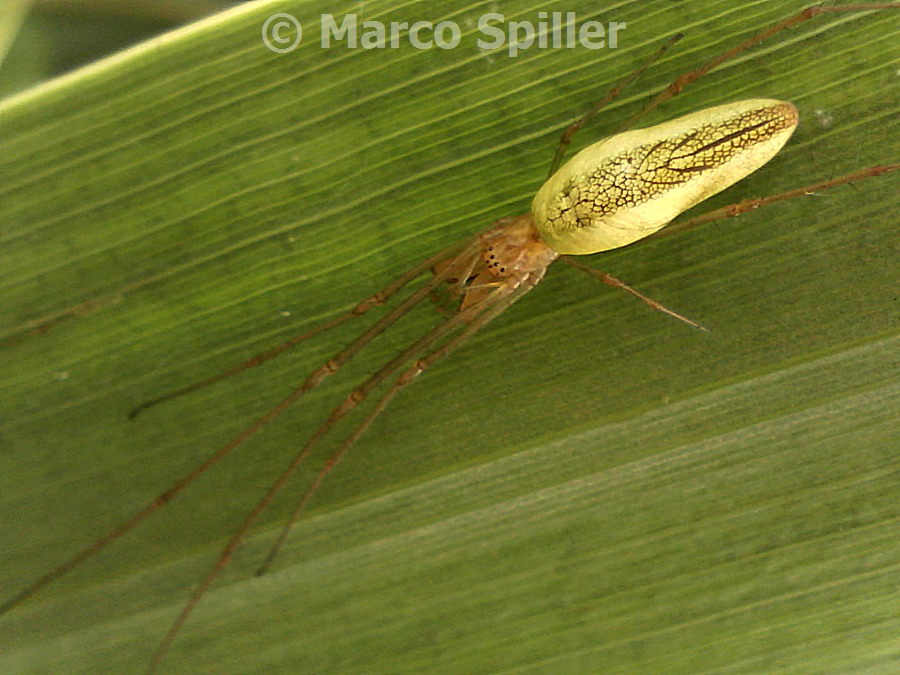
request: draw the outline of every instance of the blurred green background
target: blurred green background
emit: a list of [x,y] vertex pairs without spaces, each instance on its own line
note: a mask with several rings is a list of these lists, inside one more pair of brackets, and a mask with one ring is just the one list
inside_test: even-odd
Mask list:
[[221,0],[4,0],[0,5],[0,96],[5,96],[98,59],[148,38],[240,3],[235,1]]

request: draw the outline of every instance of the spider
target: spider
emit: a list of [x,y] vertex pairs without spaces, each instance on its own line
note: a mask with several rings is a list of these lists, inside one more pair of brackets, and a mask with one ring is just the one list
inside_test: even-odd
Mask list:
[[[704,111],[640,131],[623,154],[591,146],[562,167],[562,158],[574,134],[671,46],[674,38],[565,131],[551,166],[549,180],[538,193],[531,212],[501,220],[474,240],[445,250],[424,261],[382,291],[359,303],[351,312],[214,377],[144,403],[133,411],[132,418],[166,400],[181,396],[263,362],[322,331],[357,318],[382,305],[415,280],[430,275],[427,281],[316,371],[295,392],[121,527],[22,591],[3,608],[9,609],[115,540],[175,496],[214,463],[273,420],[413,307],[446,283],[459,300],[458,310],[446,321],[390,361],[353,392],[330,415],[234,535],[212,571],[197,588],[154,658],[153,668],[159,664],[190,612],[225,565],[253,522],[319,440],[341,419],[385,383],[388,387],[323,468],[300,502],[259,572],[266,570],[304,507],[322,481],[399,391],[458,347],[540,282],[548,266],[560,259],[634,295],[653,308],[704,329],[607,274],[588,268],[567,256],[605,251],[651,235],[687,208],[743,177],[773,156],[796,127],[796,109],[784,102],[755,99]],[[609,213],[593,210],[600,182],[581,180],[573,162],[586,162],[593,170],[613,163],[640,176],[651,175],[660,192],[649,197],[643,192],[631,200],[627,191],[618,193],[630,215],[642,204],[652,204],[653,215],[614,229],[623,237],[608,241],[608,232],[588,236],[588,243],[578,241]],[[685,74],[624,124],[612,140],[624,144],[625,129],[634,129],[638,121],[709,70],[776,32],[823,12],[856,11],[860,6],[809,9],[762,32],[700,68]],[[897,165],[870,168],[785,193],[728,207],[681,226],[733,216],[780,200],[896,170]],[[702,153],[716,154],[716,148],[742,143],[753,133],[763,138],[746,146],[761,149],[748,166],[736,171],[729,167],[717,174],[718,160]],[[666,163],[676,151],[689,149],[685,157],[703,156],[701,163],[674,168]],[[671,171],[692,176],[688,181],[647,166],[662,161]],[[692,196],[675,195],[684,186],[699,189]],[[708,178],[715,185],[698,188]],[[727,153],[726,163],[738,155]]]

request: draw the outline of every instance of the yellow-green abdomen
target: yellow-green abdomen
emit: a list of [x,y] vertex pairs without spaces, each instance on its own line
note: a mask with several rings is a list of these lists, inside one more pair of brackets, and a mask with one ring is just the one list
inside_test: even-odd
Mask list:
[[562,254],[588,254],[621,247],[647,236],[660,229],[682,212],[734,183],[762,166],[778,152],[798,125],[798,112],[791,103],[767,99],[751,99],[702,110],[653,127],[621,133],[594,144],[578,153],[544,184],[535,197],[531,208],[535,224],[544,241]]

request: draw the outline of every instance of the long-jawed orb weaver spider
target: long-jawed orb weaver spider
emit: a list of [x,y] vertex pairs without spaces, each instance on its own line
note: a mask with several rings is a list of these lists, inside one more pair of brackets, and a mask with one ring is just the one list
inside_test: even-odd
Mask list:
[[[428,261],[413,271],[404,281],[410,281],[433,268],[436,274],[429,283],[422,287],[426,291],[415,297],[417,302],[427,296],[432,289],[444,281],[456,279],[456,290],[465,293],[462,312],[445,324],[436,332],[429,334],[417,349],[405,354],[403,359],[397,359],[397,370],[381,369],[376,375],[372,386],[396,372],[402,371],[403,362],[410,361],[416,352],[421,350],[425,352],[424,361],[419,362],[412,370],[405,370],[408,374],[401,384],[406,385],[424,368],[446,355],[465,338],[487,322],[540,280],[546,266],[556,258],[554,254],[536,242],[533,255],[525,255],[540,260],[524,272],[524,277],[515,279],[515,283],[508,283],[503,280],[513,278],[511,274],[506,274],[506,270],[511,266],[508,262],[509,258],[497,258],[498,253],[489,251],[490,246],[482,241],[472,250],[464,249],[462,253],[448,252]],[[733,124],[734,119],[733,115],[758,115],[764,110],[768,111],[771,117],[768,121],[760,120],[759,125],[775,124],[774,120],[780,120],[780,132],[784,134],[767,155],[773,153],[789,134],[793,127],[791,108],[777,103],[766,103],[754,102],[746,109],[736,112],[721,113]],[[867,176],[874,176],[893,167],[873,167],[848,176],[823,181],[815,186],[801,187],[800,192],[820,189]],[[509,241],[509,228],[522,228],[526,240],[538,242],[531,234],[528,218],[504,222],[500,227],[504,228],[502,233],[494,232],[491,236],[500,236],[504,243]],[[396,386],[389,390],[386,396],[365,419],[364,423],[353,432],[339,452],[345,451],[365,428],[377,412],[381,410],[398,390]],[[697,69],[669,89],[647,107],[647,113],[675,93],[696,76],[702,75],[705,69]],[[704,148],[711,148],[728,137],[733,140],[741,137],[741,133],[724,132],[715,138],[700,144]],[[683,131],[673,142],[680,148],[686,147],[696,139],[689,138],[692,132]],[[316,384],[319,378],[331,372],[338,363],[330,362],[310,381],[312,385]],[[692,167],[682,167],[682,171],[695,171],[698,175],[713,169],[705,163]],[[369,305],[381,304],[383,298],[379,296],[376,300],[363,306],[347,318],[362,313],[363,309],[369,310]],[[691,200],[682,200],[672,213],[679,212],[691,204]],[[490,275],[488,265],[501,268],[501,274],[497,276]],[[167,492],[166,497],[155,503],[153,510],[163,503],[178,490]],[[744,208],[754,208],[775,199],[763,200],[749,204]],[[569,210],[558,205],[554,207],[540,206],[540,210],[556,208],[561,213]],[[372,337],[394,319],[392,318],[379,325]],[[270,414],[272,418],[289,404],[285,402],[284,407],[275,408]],[[668,217],[656,220],[655,225],[661,226],[668,221]],[[362,398],[358,389],[353,399],[353,404]],[[428,352],[427,342],[431,342],[437,351]],[[227,561],[228,555],[223,555],[217,570]],[[457,339],[449,336],[452,329],[458,329]],[[825,11],[841,11],[849,8],[833,7]],[[442,347],[437,346],[443,338],[451,340]],[[581,124],[597,110],[593,110],[577,124]],[[640,165],[632,168],[639,174],[644,170]],[[201,586],[194,598],[199,598],[205,586]],[[697,115],[713,115],[710,110],[702,111]],[[609,277],[602,277],[605,282],[617,283]],[[327,427],[322,427],[316,435],[317,436],[327,431]],[[648,226],[646,233],[639,233],[644,237],[654,228]],[[349,412],[351,403],[347,403],[340,414],[345,410]],[[251,434],[264,425],[260,424],[252,428]],[[629,120],[624,126],[631,127],[635,120]],[[356,347],[345,353],[348,359]],[[513,258],[518,261],[523,257],[517,253]],[[690,124],[695,125],[698,118],[694,116]],[[661,139],[655,139],[653,145],[661,144]],[[751,45],[741,44],[740,51]],[[554,191],[554,195],[558,197],[563,191]],[[171,635],[176,634],[179,624],[177,624]],[[571,249],[572,253],[588,251]],[[571,190],[565,194],[567,198],[571,198]],[[774,31],[766,31],[765,36],[771,35]],[[229,451],[236,443],[227,445]],[[471,300],[475,295],[476,290],[478,295],[476,300]],[[739,179],[744,173],[735,174]],[[239,542],[239,537],[235,537],[234,543]],[[756,127],[757,122],[752,122],[751,126]],[[622,245],[628,241],[615,242]],[[583,200],[574,200],[581,204]],[[727,215],[736,215],[735,211]],[[553,220],[552,216],[544,220]],[[472,284],[478,287],[472,290]],[[403,312],[397,312],[394,318]],[[247,436],[241,436],[241,441]],[[112,539],[119,537],[118,533]],[[290,397],[291,401],[297,397]],[[369,391],[368,386],[364,393]],[[164,653],[165,647],[160,653]]]

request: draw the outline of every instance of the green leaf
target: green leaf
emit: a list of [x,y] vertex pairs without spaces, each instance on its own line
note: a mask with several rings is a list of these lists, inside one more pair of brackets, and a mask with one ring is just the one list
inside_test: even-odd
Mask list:
[[[884,669],[896,652],[897,490],[897,177],[893,173],[619,250],[590,261],[713,330],[702,335],[565,266],[555,266],[540,287],[398,398],[326,481],[268,577],[251,576],[302,490],[353,424],[340,424],[255,528],[253,534],[181,632],[163,665],[164,672],[855,672]],[[475,45],[478,16],[500,10],[510,20],[537,20],[535,5],[365,3],[359,21],[453,20],[464,33],[456,50],[320,48],[319,14],[338,11],[328,3],[255,2],[153,41],[0,104],[0,267],[2,275],[0,481],[3,546],[0,585],[6,598],[120,523],[275,404],[372,319],[359,319],[260,367],[127,421],[128,410],[158,394],[209,376],[348,309],[423,258],[505,216],[524,212],[540,186],[562,128],[678,31],[687,33],[678,46],[575,139],[576,149],[611,132],[672,79],[796,10],[794,2],[678,4],[660,0],[603,7],[585,1],[539,9],[628,24],[616,49],[526,49],[514,58]],[[149,521],[0,619],[0,672],[139,672],[228,537],[334,405],[391,354],[442,319],[425,304]],[[722,102],[757,96],[790,99],[801,109],[801,128],[773,162],[695,212],[802,186],[898,158],[899,12],[822,15],[734,59],[649,116],[647,124]],[[262,46],[261,24],[280,10],[294,14],[305,26],[299,49],[279,56]]]

